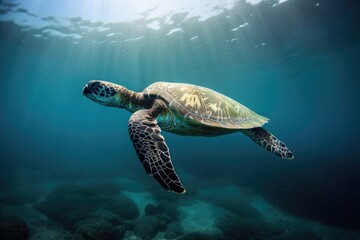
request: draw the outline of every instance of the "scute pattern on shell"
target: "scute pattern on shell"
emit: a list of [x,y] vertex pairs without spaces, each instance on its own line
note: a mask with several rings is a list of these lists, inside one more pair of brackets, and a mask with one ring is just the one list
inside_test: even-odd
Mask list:
[[233,129],[247,129],[257,127],[259,127],[268,122],[268,118],[259,115],[243,105],[228,97],[213,90],[207,88],[189,84],[161,82],[157,82],[152,84],[143,91],[147,97],[155,96],[166,101],[171,109],[175,110],[189,119],[209,126]]

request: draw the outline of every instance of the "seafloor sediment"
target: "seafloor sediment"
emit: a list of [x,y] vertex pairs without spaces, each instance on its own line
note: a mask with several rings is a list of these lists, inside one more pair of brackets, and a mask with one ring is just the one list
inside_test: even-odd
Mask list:
[[61,240],[83,239],[88,240],[113,240],[182,239],[246,239],[250,240],[269,239],[275,240],[290,239],[355,239],[360,237],[358,233],[342,230],[292,216],[277,209],[251,190],[231,185],[202,189],[196,192],[189,191],[184,195],[178,195],[167,192],[160,188],[149,189],[145,186],[127,179],[112,179],[48,181],[31,179],[22,179],[15,191],[3,193],[0,198],[0,239]]

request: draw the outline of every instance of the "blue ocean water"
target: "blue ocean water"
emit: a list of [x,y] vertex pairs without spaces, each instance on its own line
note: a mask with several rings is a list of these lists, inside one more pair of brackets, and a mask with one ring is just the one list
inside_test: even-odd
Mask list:
[[[356,2],[331,0],[245,1],[196,1],[186,4],[175,1],[172,5],[165,1],[139,1],[135,8],[131,2],[97,1],[61,2],[24,1],[0,1],[0,208],[0,239],[325,239],[360,239],[360,174],[360,152],[357,141],[360,136],[358,121],[360,115],[359,33],[359,6]],[[163,132],[171,152],[173,163],[187,191],[183,196],[167,192],[151,177],[147,176],[136,155],[128,135],[127,124],[131,114],[125,110],[101,106],[82,96],[82,88],[90,79],[100,79],[120,84],[134,91],[141,91],[155,81],[184,82],[208,87],[229,96],[271,120],[264,127],[285,142],[295,155],[293,160],[280,159],[264,150],[240,133],[211,138],[180,136]]]

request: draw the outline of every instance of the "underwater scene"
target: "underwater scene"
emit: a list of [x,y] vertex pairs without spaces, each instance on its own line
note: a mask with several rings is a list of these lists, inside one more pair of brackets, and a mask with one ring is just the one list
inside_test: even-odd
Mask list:
[[0,0],[0,240],[7,240],[244,240],[345,240],[360,239],[360,113],[360,7],[357,1],[325,0],[79,0],[47,1],[43,0]]

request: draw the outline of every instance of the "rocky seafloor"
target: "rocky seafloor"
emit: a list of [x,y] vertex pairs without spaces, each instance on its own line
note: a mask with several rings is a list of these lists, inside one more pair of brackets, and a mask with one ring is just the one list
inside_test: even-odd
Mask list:
[[195,192],[189,191],[183,195],[179,195],[167,192],[153,184],[151,189],[137,182],[125,179],[108,179],[47,181],[28,178],[20,181],[18,185],[10,190],[2,192],[0,196],[0,240],[7,240],[113,240],[145,240],[156,239],[199,240],[203,239],[250,240],[268,239],[272,240],[299,239],[315,240],[322,239],[360,239],[358,233],[327,226],[315,222],[294,217],[277,209],[251,190],[233,185],[218,186],[201,189]]

